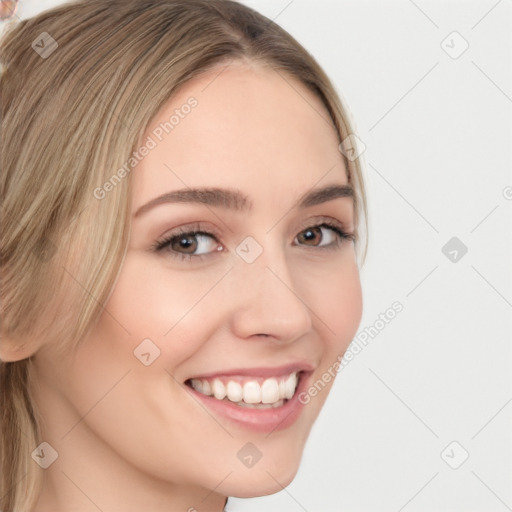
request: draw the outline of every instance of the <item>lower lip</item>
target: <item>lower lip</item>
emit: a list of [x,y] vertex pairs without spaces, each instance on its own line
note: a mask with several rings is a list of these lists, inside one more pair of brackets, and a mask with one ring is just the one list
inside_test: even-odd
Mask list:
[[185,386],[187,390],[200,400],[206,407],[216,415],[224,417],[238,425],[251,430],[261,432],[270,432],[282,430],[292,425],[299,417],[304,405],[300,402],[298,398],[301,392],[307,388],[307,382],[311,372],[303,372],[300,376],[299,382],[297,388],[293,397],[280,407],[260,409],[243,407],[224,400],[219,400],[211,396],[207,396],[198,392],[189,386]]

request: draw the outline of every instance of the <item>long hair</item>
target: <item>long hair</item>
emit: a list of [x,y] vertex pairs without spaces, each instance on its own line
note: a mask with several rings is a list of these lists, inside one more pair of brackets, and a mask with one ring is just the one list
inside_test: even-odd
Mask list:
[[[349,114],[328,78],[313,58],[294,38],[272,21],[244,5],[228,0],[84,0],[60,6],[14,25],[3,36],[0,49],[0,104],[2,146],[0,160],[0,220],[1,320],[0,343],[14,343],[22,347],[36,338],[74,348],[98,319],[119,275],[129,239],[131,179],[122,179],[102,200],[94,191],[121,169],[139,143],[151,119],[181,85],[214,67],[236,60],[260,62],[302,82],[323,102],[341,141],[355,131]],[[40,491],[42,472],[30,455],[39,443],[38,416],[29,392],[31,358],[0,363],[0,511],[31,511]],[[367,229],[366,202],[360,159],[348,159],[344,156],[350,183],[355,191],[356,248],[361,246],[363,220]]]

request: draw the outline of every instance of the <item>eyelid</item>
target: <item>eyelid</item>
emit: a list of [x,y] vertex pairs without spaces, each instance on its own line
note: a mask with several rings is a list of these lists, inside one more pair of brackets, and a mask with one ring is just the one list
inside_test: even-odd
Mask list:
[[308,219],[300,223],[299,227],[299,231],[306,229],[313,226],[322,224],[324,222],[328,224],[332,224],[348,235],[352,234],[352,231],[347,228],[346,223],[342,221],[335,217],[322,215],[318,215]]
[[200,222],[191,222],[180,225],[173,228],[165,232],[157,241],[161,241],[170,237],[178,236],[182,234],[188,234],[192,232],[204,234],[210,236],[211,236],[217,240],[217,242],[221,235],[215,227],[210,224],[199,221]]

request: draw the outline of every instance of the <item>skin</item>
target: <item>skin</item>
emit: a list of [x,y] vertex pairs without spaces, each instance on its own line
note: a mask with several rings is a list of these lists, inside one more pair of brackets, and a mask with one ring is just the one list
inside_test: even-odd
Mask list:
[[[237,188],[252,201],[252,210],[244,212],[184,202],[158,206],[133,219],[129,246],[120,275],[100,320],[73,355],[61,357],[52,346],[43,346],[34,357],[34,400],[43,419],[42,437],[56,449],[60,457],[45,472],[45,485],[36,512],[103,511],[222,511],[226,496],[250,497],[275,493],[291,482],[297,472],[306,438],[328,395],[333,380],[306,405],[295,424],[269,435],[248,430],[206,411],[182,384],[190,377],[232,368],[273,367],[306,359],[316,368],[310,382],[316,381],[346,349],[357,330],[362,314],[361,288],[353,243],[347,239],[336,245],[336,234],[329,229],[316,230],[308,240],[303,232],[327,219],[342,223],[348,231],[354,230],[352,198],[339,198],[300,210],[294,207],[299,197],[313,188],[333,184],[347,185],[347,176],[335,131],[321,102],[300,83],[260,64],[232,63],[219,76],[216,69],[189,82],[157,114],[144,138],[193,95],[199,103],[133,170],[132,211],[167,191],[204,186]],[[203,259],[183,260],[172,256],[172,249],[156,254],[151,246],[180,226],[196,228],[199,221],[201,229],[214,233],[218,240],[203,238],[200,251],[210,252]],[[263,253],[249,265],[234,250],[249,234],[263,247]],[[132,352],[147,337],[160,349],[160,357],[145,367]],[[248,441],[256,445],[263,457],[252,469],[242,465],[236,454]]]

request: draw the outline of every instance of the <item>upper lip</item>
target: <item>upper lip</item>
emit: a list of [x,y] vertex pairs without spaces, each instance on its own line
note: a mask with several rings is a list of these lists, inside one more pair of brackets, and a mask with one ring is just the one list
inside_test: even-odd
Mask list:
[[243,376],[266,377],[277,377],[287,375],[296,372],[312,372],[315,368],[310,362],[302,361],[274,367],[262,367],[240,368],[233,368],[215,371],[190,377],[188,380],[193,379],[208,379],[223,376]]

